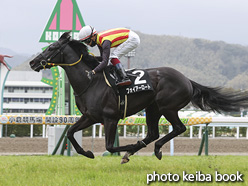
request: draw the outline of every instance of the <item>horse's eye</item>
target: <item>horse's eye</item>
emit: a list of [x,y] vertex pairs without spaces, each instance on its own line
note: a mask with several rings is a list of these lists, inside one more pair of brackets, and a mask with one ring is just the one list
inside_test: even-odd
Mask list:
[[48,50],[51,51],[57,48],[55,47],[57,46],[50,45],[52,46],[49,46]]
[[56,47],[55,46],[51,46],[47,49],[50,51],[54,50]]

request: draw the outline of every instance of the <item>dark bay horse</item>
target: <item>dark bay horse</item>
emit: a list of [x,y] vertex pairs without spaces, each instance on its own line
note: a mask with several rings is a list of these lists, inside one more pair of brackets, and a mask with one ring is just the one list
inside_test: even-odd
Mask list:
[[76,141],[73,134],[78,131],[86,128],[96,123],[104,123],[106,148],[110,153],[126,151],[126,153],[122,160],[124,163],[129,161],[128,157],[155,140],[159,139],[159,133],[158,124],[159,120],[162,115],[173,125],[173,131],[156,141],[154,150],[155,154],[158,159],[162,159],[162,153],[160,149],[165,143],[182,133],[187,129],[178,117],[178,111],[184,107],[190,102],[197,107],[205,111],[225,112],[234,111],[239,111],[241,107],[246,108],[248,105],[248,96],[238,92],[226,92],[219,88],[212,88],[201,85],[189,79],[179,72],[174,69],[165,67],[146,69],[151,79],[151,82],[154,90],[128,95],[127,116],[132,115],[145,108],[147,125],[148,129],[147,136],[141,141],[139,141],[135,144],[117,147],[113,147],[118,122],[121,116],[118,107],[118,99],[113,89],[106,84],[102,73],[98,73],[91,79],[88,78],[88,72],[92,70],[98,63],[95,57],[89,55],[87,47],[78,41],[71,39],[69,32],[62,35],[58,41],[52,44],[44,51],[30,62],[30,65],[33,70],[37,71],[57,65],[63,67],[74,90],[75,94],[76,103],[82,114],[79,121],[69,128],[67,135],[72,144],[78,153],[90,158],[94,158],[92,151],[85,151]]

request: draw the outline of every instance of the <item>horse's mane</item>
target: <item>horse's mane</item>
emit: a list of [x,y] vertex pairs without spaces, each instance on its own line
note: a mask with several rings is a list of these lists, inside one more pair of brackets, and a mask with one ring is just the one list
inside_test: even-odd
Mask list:
[[83,62],[92,69],[94,69],[97,65],[98,67],[99,63],[95,57],[89,54],[88,49],[88,47],[81,42],[76,40],[71,40],[69,43],[69,44],[74,50],[77,54],[78,56],[82,56],[80,55],[83,54]]

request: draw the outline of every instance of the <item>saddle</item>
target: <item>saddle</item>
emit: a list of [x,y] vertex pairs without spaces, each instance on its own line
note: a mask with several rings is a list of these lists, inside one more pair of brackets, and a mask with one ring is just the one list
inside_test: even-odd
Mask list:
[[147,71],[142,69],[131,69],[126,71],[126,73],[131,81],[132,81],[132,84],[127,86],[117,86],[116,83],[120,77],[119,77],[115,66],[111,65],[109,65],[104,69],[103,74],[106,82],[108,86],[112,87],[119,99],[119,103],[118,106],[121,113],[121,118],[125,119],[126,115],[127,103],[127,95],[131,94],[135,94],[142,91],[153,91],[153,89],[149,75]]

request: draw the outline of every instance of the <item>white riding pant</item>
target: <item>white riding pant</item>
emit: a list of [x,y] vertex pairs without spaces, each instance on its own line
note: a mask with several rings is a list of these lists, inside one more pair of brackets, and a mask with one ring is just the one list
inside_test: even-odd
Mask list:
[[111,51],[109,59],[116,58],[120,59],[123,55],[125,55],[129,52],[130,52],[139,46],[140,42],[140,39],[138,35],[134,32],[130,30],[129,36],[127,40],[120,45],[115,48]]

